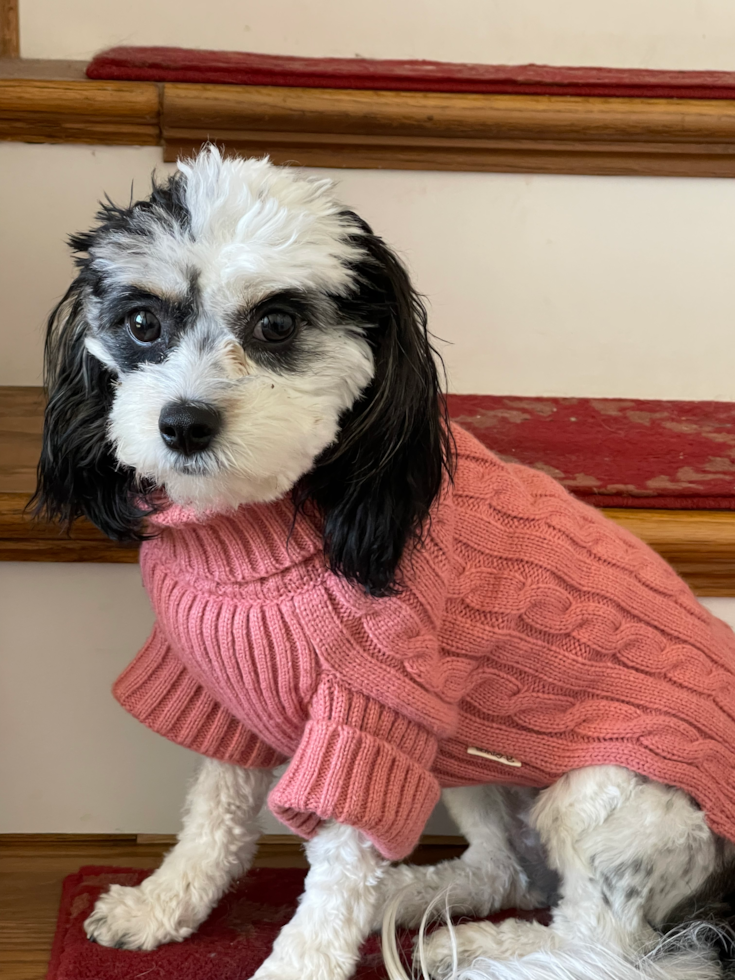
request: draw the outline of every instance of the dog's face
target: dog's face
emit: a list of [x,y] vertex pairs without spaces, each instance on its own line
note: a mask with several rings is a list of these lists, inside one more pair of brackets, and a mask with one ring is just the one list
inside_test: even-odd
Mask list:
[[223,160],[215,149],[207,149],[144,200],[125,208],[104,204],[92,231],[71,237],[80,272],[50,319],[46,344],[46,377],[49,394],[36,500],[36,512],[68,522],[83,514],[114,539],[140,539],[146,506],[157,505],[161,488],[172,501],[206,512],[269,501],[293,490],[297,507],[312,503],[322,515],[325,553],[332,568],[378,594],[389,590],[406,543],[418,535],[450,463],[450,443],[424,309],[398,259],[361,219],[334,201],[329,181],[316,181],[264,161]]
[[328,181],[314,182],[263,161],[224,161],[211,152],[180,168],[180,176],[148,206],[132,210],[112,228],[103,228],[89,241],[85,309],[87,351],[108,368],[115,381],[108,433],[117,461],[164,489],[174,502],[209,510],[274,499],[290,489],[338,435],[340,419],[372,380],[373,354],[364,333],[370,326],[355,320],[339,302],[353,291],[362,255],[354,239],[358,231],[354,216],[334,203]]

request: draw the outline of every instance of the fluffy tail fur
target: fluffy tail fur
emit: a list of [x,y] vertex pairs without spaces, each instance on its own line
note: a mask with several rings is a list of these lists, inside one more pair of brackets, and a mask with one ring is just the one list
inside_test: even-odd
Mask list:
[[[698,918],[667,923],[668,932],[655,947],[642,952],[636,963],[601,945],[571,944],[562,949],[535,952],[518,959],[500,961],[478,958],[469,966],[458,963],[453,926],[447,922],[455,952],[453,968],[441,974],[441,980],[735,980],[735,937],[721,902],[716,909],[697,907]],[[401,959],[396,940],[396,915],[401,902],[399,895],[386,910],[383,922],[382,944],[385,964],[389,980],[430,980],[423,952],[423,936],[432,910],[428,909],[419,933],[412,971],[408,973]],[[696,896],[691,905],[696,908]]]

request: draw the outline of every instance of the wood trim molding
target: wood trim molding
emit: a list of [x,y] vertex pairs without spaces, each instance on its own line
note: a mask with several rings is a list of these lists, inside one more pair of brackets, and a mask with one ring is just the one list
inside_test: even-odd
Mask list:
[[[117,864],[116,850],[126,856],[119,862],[124,865],[131,855],[156,858],[176,844],[177,835],[149,834],[52,834],[0,834],[0,856],[5,860],[29,856],[40,857],[56,855],[77,856],[77,865],[92,863],[88,855],[104,853],[104,863]],[[265,834],[260,836],[254,867],[307,867],[303,839],[291,834]],[[421,836],[418,846],[408,859],[411,863],[426,864],[459,857],[468,845],[462,836],[425,834]],[[93,863],[100,863],[98,858]]]
[[[127,845],[132,840],[139,844],[159,844],[167,846],[172,846],[176,844],[178,839],[176,834],[154,834],[140,833],[136,835],[84,835],[78,839],[84,840],[88,836],[114,840],[116,836],[120,836]],[[285,833],[281,834],[264,834],[259,838],[258,847],[264,847],[282,848],[302,852],[304,840],[293,834]],[[420,847],[429,848],[466,848],[467,844],[466,839],[460,835],[438,835],[422,834],[420,840]],[[9,836],[20,837],[25,835],[0,835],[0,843]],[[50,835],[27,835],[31,837],[45,837]],[[59,835],[53,835],[58,839]]]
[[[178,839],[177,834],[131,833],[78,833],[6,833],[0,835],[0,845],[5,847],[16,846],[31,846],[63,844],[103,844],[127,846],[133,844],[145,845],[158,844],[169,846],[175,845]],[[439,835],[423,834],[420,839],[422,845],[434,847],[467,847],[466,839],[460,835]],[[303,839],[290,833],[262,834],[259,839],[259,845],[278,846],[294,846],[299,849],[303,848]]]
[[36,521],[25,512],[29,499],[29,493],[0,493],[0,561],[72,562],[115,563],[138,563],[138,546],[121,545],[108,539],[92,525],[85,521],[78,521],[68,535],[53,525]]
[[677,571],[698,596],[735,596],[735,511],[660,510],[603,508],[603,513],[646,542]]
[[[735,596],[735,512],[616,509],[604,509],[603,513],[644,540],[670,564],[699,596]],[[35,522],[23,512],[29,498],[27,493],[0,493],[0,561],[136,563],[138,559],[138,547],[121,545],[106,539],[96,528],[85,522],[77,522],[69,536],[50,525]]]
[[20,52],[19,23],[19,0],[0,0],[0,58],[19,58]]
[[95,81],[85,78],[82,63],[6,60],[0,64],[0,140],[126,145],[162,145],[166,161],[196,151],[207,138],[223,145],[227,152],[248,156],[270,155],[276,162],[315,166],[466,171],[677,176],[735,176],[735,100],[669,99],[405,92],[169,83]]
[[167,83],[163,86],[162,133],[166,161],[195,151],[206,138],[223,145],[226,151],[248,156],[269,153],[275,162],[319,166],[505,172],[653,175],[735,176],[735,100],[645,99],[370,91]]
[[80,143],[110,145],[158,145],[160,139],[158,86],[148,83],[118,82],[97,82],[73,79],[46,79],[0,78],[0,140],[49,143]]

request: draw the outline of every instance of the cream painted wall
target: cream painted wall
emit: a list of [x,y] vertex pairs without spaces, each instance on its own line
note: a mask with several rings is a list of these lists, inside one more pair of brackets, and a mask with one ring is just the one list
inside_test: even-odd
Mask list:
[[[570,396],[735,399],[735,320],[731,279],[735,252],[735,181],[544,176],[431,172],[333,171],[341,198],[362,213],[407,259],[419,287],[429,298],[432,328],[442,339],[452,389],[461,392]],[[164,170],[158,149],[0,144],[0,384],[38,384],[40,376],[43,321],[70,281],[71,265],[64,243],[67,233],[88,227],[98,199],[107,191],[118,202],[146,192],[153,168]]]
[[22,55],[28,57],[88,59],[96,50],[118,44],[151,44],[245,50],[296,55],[389,58],[416,58],[508,64],[535,63],[683,69],[735,69],[735,5],[729,0],[464,0],[373,0],[368,4],[334,0],[259,0],[245,4],[240,0],[209,0],[204,17],[198,0],[20,0]]

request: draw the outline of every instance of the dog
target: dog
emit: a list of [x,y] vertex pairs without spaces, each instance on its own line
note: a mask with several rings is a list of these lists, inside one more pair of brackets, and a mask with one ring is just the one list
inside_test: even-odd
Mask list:
[[[105,202],[91,231],[71,237],[79,273],[49,320],[45,356],[48,396],[35,512],[66,524],[84,516],[113,539],[143,542],[144,576],[163,624],[145,656],[175,673],[187,644],[177,590],[197,565],[188,605],[207,595],[248,631],[252,620],[238,619],[245,594],[297,616],[249,637],[261,636],[270,653],[238,688],[227,671],[215,682],[212,663],[191,662],[189,691],[205,717],[189,741],[157,705],[141,708],[140,673],[125,675],[118,697],[151,727],[206,754],[189,792],[179,841],[158,870],[137,888],[112,885],[84,924],[90,941],[144,951],[191,936],[234,879],[250,867],[259,837],[258,818],[279,762],[304,753],[303,738],[324,739],[308,758],[327,772],[316,789],[303,790],[304,766],[289,783],[291,766],[270,797],[280,818],[307,837],[308,875],[298,909],[253,980],[348,980],[366,936],[385,922],[384,949],[391,980],[404,976],[392,939],[395,925],[421,926],[441,904],[481,919],[500,909],[554,907],[551,926],[518,919],[440,927],[418,943],[422,968],[436,978],[708,980],[734,975],[727,922],[735,870],[735,847],[712,799],[730,791],[685,753],[658,778],[641,709],[618,705],[630,734],[623,766],[619,740],[588,763],[567,763],[550,779],[539,759],[554,734],[540,737],[539,701],[571,718],[582,698],[545,691],[524,701],[524,730],[499,746],[458,742],[456,711],[472,695],[475,715],[491,727],[515,695],[515,661],[555,651],[554,631],[581,644],[585,626],[559,625],[571,608],[554,563],[573,539],[581,557],[566,575],[581,603],[594,573],[635,580],[635,589],[706,639],[681,646],[670,689],[713,699],[685,674],[687,656],[707,657],[708,637],[719,647],[717,670],[733,671],[735,644],[657,556],[541,474],[498,461],[449,421],[424,307],[399,259],[362,219],[335,201],[331,183],[262,161],[225,159],[209,146],[143,199],[124,208]],[[502,563],[544,566],[541,598],[524,622],[524,643],[498,671],[482,647],[516,631],[528,584],[484,565],[457,599],[455,584],[467,570],[452,542],[475,545],[438,503],[467,493],[472,469],[475,533],[501,542]],[[294,737],[286,705],[274,734],[254,717],[267,701],[252,701],[253,734],[237,714],[276,660],[292,686],[278,696],[301,711],[291,674],[300,656],[320,675],[302,699],[312,699]],[[409,852],[440,792],[469,845],[462,857],[430,868],[391,863]],[[471,652],[442,653],[433,637],[439,620],[463,615],[473,602]],[[655,643],[667,631],[641,619],[610,622],[612,603],[598,602],[591,626]],[[329,593],[329,634],[345,641],[326,650],[325,617],[309,630],[312,600],[301,601],[307,579]],[[256,573],[231,564],[267,536],[280,562]],[[696,736],[725,759],[707,725],[730,725],[727,704],[713,703]],[[573,759],[587,759],[595,719],[575,722]],[[340,797],[341,779],[361,781],[359,801]],[[690,747],[692,720],[667,725]],[[587,637],[588,661],[605,659],[596,639]],[[406,645],[404,650],[380,647],[385,632]],[[518,537],[520,527],[549,535],[532,541]],[[482,521],[492,507],[499,515],[491,534]],[[216,527],[216,556],[201,528]],[[514,758],[515,744],[537,746]]]

